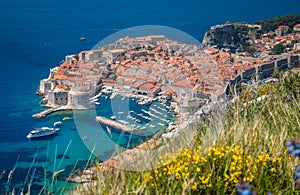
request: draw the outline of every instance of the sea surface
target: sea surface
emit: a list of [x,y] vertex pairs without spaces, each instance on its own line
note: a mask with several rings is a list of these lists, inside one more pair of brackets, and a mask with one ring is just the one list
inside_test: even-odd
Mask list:
[[[204,34],[210,26],[228,21],[244,21],[251,22],[276,16],[299,13],[300,2],[296,0],[288,0],[283,2],[279,0],[247,0],[243,1],[233,0],[225,1],[217,0],[213,1],[189,0],[184,1],[170,0],[162,1],[154,0],[150,1],[134,0],[129,1],[121,0],[114,0],[110,1],[98,0],[81,1],[77,0],[68,1],[48,0],[43,1],[33,0],[13,0],[1,2],[0,11],[0,138],[0,174],[0,193],[11,192],[14,187],[17,194],[22,191],[27,192],[29,182],[31,194],[38,194],[44,185],[49,186],[56,189],[55,193],[59,192],[61,187],[73,187],[69,184],[63,181],[71,171],[78,168],[88,166],[94,157],[90,151],[93,144],[85,143],[81,137],[87,133],[83,129],[93,129],[90,123],[75,124],[73,112],[66,112],[56,113],[42,119],[33,119],[31,115],[45,109],[40,103],[40,97],[35,95],[40,80],[48,76],[50,68],[58,65],[65,55],[77,53],[83,50],[88,50],[100,41],[109,35],[123,29],[140,25],[163,25],[176,28],[189,34],[201,42]],[[49,138],[33,141],[25,138],[29,131],[36,127],[51,126],[56,121],[60,121],[67,116],[72,119],[64,121],[57,135]],[[126,148],[128,144],[133,146],[146,136],[129,137],[119,134],[116,130],[112,129],[113,144]],[[109,99],[99,98],[100,105],[95,105],[97,113],[109,117],[114,113],[107,109],[111,103]],[[132,109],[139,113],[142,108],[135,104],[133,100],[124,100],[120,97],[116,97],[116,101],[132,104]],[[97,152],[103,156],[111,154],[109,149]],[[50,176],[56,171],[63,171],[52,181]],[[102,133],[108,136],[106,128],[102,127]],[[126,119],[129,110],[120,117]],[[82,36],[87,38],[86,42],[78,39]],[[91,113],[81,112],[83,118]],[[87,134],[87,142],[91,140]],[[12,176],[8,182],[8,175]],[[149,132],[153,132],[147,127]]]

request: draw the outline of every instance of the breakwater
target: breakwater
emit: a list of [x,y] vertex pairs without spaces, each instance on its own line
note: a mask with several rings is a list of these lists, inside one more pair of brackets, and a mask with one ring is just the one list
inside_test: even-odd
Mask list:
[[116,121],[112,120],[109,119],[101,116],[97,116],[96,119],[96,121],[107,126],[109,126],[122,131],[127,132],[133,132],[138,130],[127,125],[122,124]]
[[33,118],[42,118],[46,116],[47,115],[60,110],[64,110],[63,106],[56,106],[56,107],[48,109],[39,113],[32,115]]

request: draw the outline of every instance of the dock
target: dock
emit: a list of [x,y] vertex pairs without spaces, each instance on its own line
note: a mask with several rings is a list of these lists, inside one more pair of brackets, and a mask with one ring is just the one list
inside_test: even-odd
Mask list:
[[61,110],[61,107],[63,106],[56,106],[58,107],[51,108],[36,114],[32,115],[33,118],[42,118],[49,114],[50,114],[59,110]]
[[127,132],[133,132],[138,130],[129,126],[118,122],[101,116],[97,116],[96,119],[96,121],[107,126],[109,126],[122,131]]

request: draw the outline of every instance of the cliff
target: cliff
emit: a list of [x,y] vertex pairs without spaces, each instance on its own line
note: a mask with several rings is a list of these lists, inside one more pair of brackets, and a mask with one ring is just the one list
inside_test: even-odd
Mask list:
[[204,37],[202,43],[204,47],[213,47],[218,49],[227,48],[231,50],[233,52],[242,45],[246,43],[246,42],[249,38],[250,32],[251,29],[257,27],[257,25],[246,24],[242,23],[228,23],[230,24],[216,25],[211,27],[209,31],[206,32]]

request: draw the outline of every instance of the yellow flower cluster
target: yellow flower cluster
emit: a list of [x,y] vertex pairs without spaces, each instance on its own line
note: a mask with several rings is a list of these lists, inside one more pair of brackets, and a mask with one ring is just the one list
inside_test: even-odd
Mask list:
[[166,186],[166,182],[177,182],[179,186],[183,188],[189,185],[190,189],[194,191],[200,191],[218,187],[219,189],[226,188],[233,188],[241,180],[252,183],[264,170],[271,174],[269,175],[274,177],[278,171],[278,166],[281,161],[280,157],[271,158],[268,154],[252,155],[245,154],[245,151],[239,146],[230,147],[228,146],[220,146],[218,147],[210,147],[206,150],[199,147],[194,150],[186,149],[180,152],[182,153],[176,155],[172,154],[168,154],[161,158],[162,167],[151,171],[147,172],[144,177],[145,182],[150,186],[159,187]]

